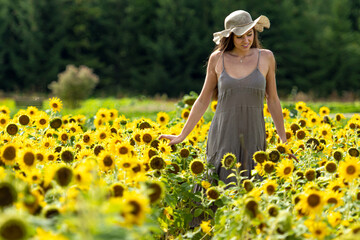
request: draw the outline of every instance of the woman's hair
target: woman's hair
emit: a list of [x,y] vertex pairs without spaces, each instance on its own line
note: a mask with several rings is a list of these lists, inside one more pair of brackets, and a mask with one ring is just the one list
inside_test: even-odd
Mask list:
[[[230,32],[232,33],[228,36],[230,37],[224,37],[221,39],[219,44],[217,45],[213,51],[213,52],[217,51],[221,51],[223,53],[227,51],[231,51],[235,46],[233,40],[234,33]],[[257,48],[261,49],[262,47],[262,46],[258,37],[258,33],[253,27],[254,40],[250,48]],[[217,85],[214,91],[213,98],[217,100],[218,96],[218,87]]]

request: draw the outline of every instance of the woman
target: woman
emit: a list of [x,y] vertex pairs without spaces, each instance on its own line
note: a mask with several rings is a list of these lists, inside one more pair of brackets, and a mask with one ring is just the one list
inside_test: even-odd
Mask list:
[[170,139],[170,145],[182,142],[194,128],[205,112],[214,94],[218,97],[217,108],[209,130],[206,153],[208,163],[214,164],[216,173],[223,182],[228,183],[236,179],[226,177],[233,171],[221,167],[221,159],[227,153],[234,153],[241,165],[242,170],[246,170],[246,174],[251,178],[251,171],[254,167],[255,163],[252,159],[253,154],[257,151],[266,149],[266,143],[265,126],[263,112],[263,101],[265,97],[278,134],[283,143],[287,142],[284,125],[282,110],[276,88],[275,71],[275,59],[271,50],[261,49],[257,35],[257,31],[263,31],[263,27],[270,28],[270,23],[267,17],[261,16],[253,21],[249,13],[239,9],[227,16],[225,20],[225,30],[214,34],[214,41],[217,45],[208,62],[206,78],[201,92],[194,104],[180,135],[161,135],[158,139]]

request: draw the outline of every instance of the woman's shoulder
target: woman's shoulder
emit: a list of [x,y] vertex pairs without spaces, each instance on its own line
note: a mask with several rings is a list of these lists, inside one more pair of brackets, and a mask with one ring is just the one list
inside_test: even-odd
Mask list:
[[270,59],[274,58],[274,55],[272,51],[268,49],[259,49],[259,52],[260,50],[262,56],[266,56],[264,57]]

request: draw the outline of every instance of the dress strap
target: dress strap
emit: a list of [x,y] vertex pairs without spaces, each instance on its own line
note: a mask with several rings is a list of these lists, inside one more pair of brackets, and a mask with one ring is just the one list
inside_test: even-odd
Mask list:
[[225,71],[224,58],[225,53],[224,55],[225,51],[223,51],[222,53],[222,57],[223,71],[222,71],[223,73]]
[[258,54],[257,68],[258,68],[260,59],[261,52],[260,48]]

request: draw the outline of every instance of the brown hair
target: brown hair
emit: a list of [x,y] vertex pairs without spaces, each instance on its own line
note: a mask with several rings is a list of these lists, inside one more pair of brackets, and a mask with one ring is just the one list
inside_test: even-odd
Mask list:
[[[230,37],[224,37],[221,39],[219,44],[214,48],[213,52],[217,51],[221,51],[223,53],[227,51],[231,51],[235,46],[233,40],[234,33],[230,32],[232,33],[228,36]],[[250,48],[257,48],[261,49],[262,47],[261,43],[258,37],[258,33],[253,27],[254,39],[254,40]],[[218,86],[216,86],[214,90],[213,97],[216,101],[218,98]]]

